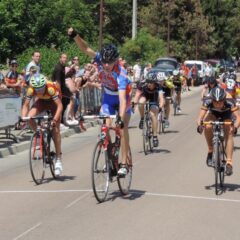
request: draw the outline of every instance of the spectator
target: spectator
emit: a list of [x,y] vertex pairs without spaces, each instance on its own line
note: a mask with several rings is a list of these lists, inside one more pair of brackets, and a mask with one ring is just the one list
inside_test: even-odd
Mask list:
[[140,82],[141,78],[141,68],[140,61],[139,58],[136,62],[136,63],[133,67],[133,74],[134,72],[133,81],[134,83],[139,82]]
[[[53,71],[52,77],[52,81],[55,82],[56,82],[56,84],[61,91],[62,95],[62,102],[63,106],[62,119],[62,123],[64,122],[63,115],[64,117],[64,113],[67,107],[70,102],[70,97],[71,99],[72,94],[68,88],[67,87],[65,81],[65,66],[67,62],[67,55],[64,53],[62,53],[59,58],[59,61],[55,67]],[[63,127],[65,126],[61,125],[62,128],[65,128]]]
[[144,69],[144,79],[145,79],[148,72],[152,67],[152,64],[151,63],[147,63],[146,67]]
[[10,68],[7,74],[6,75],[5,79],[5,83],[7,87],[13,90],[13,92],[18,94],[19,95],[21,94],[21,90],[22,80],[21,75],[18,73],[17,68],[18,68],[18,64],[16,60],[11,60],[9,66]]
[[27,85],[28,83],[28,82],[33,73],[38,73],[42,72],[42,68],[40,62],[41,55],[39,51],[36,51],[32,53],[32,61],[26,66],[25,73],[25,78]]
[[195,63],[191,68],[190,70],[191,82],[191,86],[194,87],[194,86],[196,83],[196,82],[198,75],[198,69]]

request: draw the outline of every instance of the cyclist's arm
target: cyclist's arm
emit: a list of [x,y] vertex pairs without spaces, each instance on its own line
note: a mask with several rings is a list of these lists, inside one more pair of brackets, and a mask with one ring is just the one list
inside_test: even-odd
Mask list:
[[126,90],[119,90],[119,102],[120,100],[119,114],[122,120],[125,118],[126,109],[127,107],[126,94]]
[[201,108],[197,121],[197,125],[200,126],[207,112],[208,111],[204,108]]
[[29,109],[30,101],[29,99],[25,99],[22,109],[21,114],[22,117],[26,117],[28,113]]
[[[80,49],[81,51],[87,55],[92,58],[95,58],[96,54],[96,52],[90,48],[86,42],[78,35],[80,34],[77,34],[74,38],[75,41],[77,45]],[[68,31],[69,36],[73,31],[73,28],[69,28]]]
[[171,89],[175,88],[174,87],[174,86],[173,82],[169,79],[168,78],[165,82],[167,87]]
[[60,99],[61,98],[56,98],[54,101],[57,107],[57,109],[55,115],[53,116],[53,120],[58,121],[60,119],[63,109],[62,103]]

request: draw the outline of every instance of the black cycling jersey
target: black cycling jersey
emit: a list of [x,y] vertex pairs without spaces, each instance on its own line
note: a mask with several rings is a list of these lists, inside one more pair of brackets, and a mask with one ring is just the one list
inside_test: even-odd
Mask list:
[[233,112],[238,110],[238,108],[235,103],[235,100],[231,98],[225,100],[223,108],[219,109],[214,108],[213,104],[213,100],[210,98],[206,98],[203,102],[202,110],[207,110],[211,113],[217,118],[215,119],[227,120],[225,119],[230,119],[232,118],[232,114]]
[[146,98],[146,100],[147,100],[151,102],[157,102],[158,104],[159,100],[159,93],[164,93],[163,87],[162,87],[157,83],[155,83],[155,88],[152,90],[149,89],[147,85],[147,83],[140,83],[138,86],[138,90],[141,91],[142,94],[140,94]]

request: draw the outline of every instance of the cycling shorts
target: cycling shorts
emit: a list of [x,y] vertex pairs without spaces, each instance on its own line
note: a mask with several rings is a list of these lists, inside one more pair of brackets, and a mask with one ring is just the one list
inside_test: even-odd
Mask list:
[[[102,106],[101,107],[100,114],[105,115],[114,115],[118,113],[120,104],[119,100],[119,96],[117,95],[113,95],[103,94]],[[126,97],[127,102],[127,106],[126,113],[130,115],[131,115],[131,106],[130,97],[128,94]]]

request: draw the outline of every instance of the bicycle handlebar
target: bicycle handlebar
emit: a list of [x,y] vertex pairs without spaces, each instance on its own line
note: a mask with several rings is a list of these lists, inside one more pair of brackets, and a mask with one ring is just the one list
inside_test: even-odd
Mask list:
[[26,116],[28,117],[20,117],[20,120],[23,121],[27,121],[32,119],[45,120],[51,120],[52,118],[52,116],[45,115],[43,116],[36,116],[32,117]]
[[219,121],[205,121],[204,120],[203,125],[233,125],[233,121],[225,121],[227,122]]
[[86,115],[84,116],[83,114],[82,118],[85,119],[105,119],[109,118],[116,119],[117,117],[117,115]]

